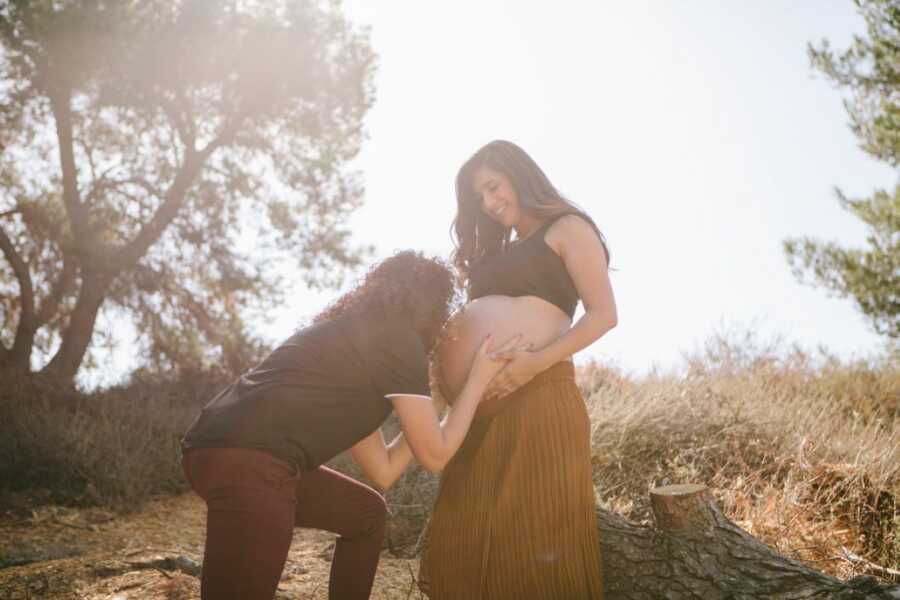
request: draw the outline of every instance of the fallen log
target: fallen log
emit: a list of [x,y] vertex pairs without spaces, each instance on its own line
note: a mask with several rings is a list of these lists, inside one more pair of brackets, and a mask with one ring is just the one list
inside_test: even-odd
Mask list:
[[781,556],[726,518],[718,508],[705,485],[688,484],[660,487],[651,491],[651,504],[656,527],[634,525],[613,513],[598,509],[597,516],[604,567],[606,598],[612,600],[700,599],[713,600],[773,599],[900,600],[900,587],[882,584],[872,576],[856,577],[846,582],[816,571],[797,561]]
[[[900,600],[900,587],[881,583],[873,576],[863,576],[844,581],[816,571],[797,561],[780,555],[739,527],[722,514],[705,485],[685,484],[654,488],[650,494],[655,527],[634,524],[611,512],[598,508],[596,512],[603,560],[605,600],[739,600],[762,599],[771,600]],[[427,524],[416,547],[419,556],[429,542]],[[423,593],[428,593],[427,573],[420,572],[418,583]]]

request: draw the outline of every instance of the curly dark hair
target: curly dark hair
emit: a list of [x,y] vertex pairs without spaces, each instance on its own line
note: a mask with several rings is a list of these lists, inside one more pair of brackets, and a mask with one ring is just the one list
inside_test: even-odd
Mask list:
[[460,298],[452,269],[446,261],[411,250],[400,251],[372,266],[354,287],[334,301],[313,319],[313,323],[329,320],[345,314],[360,314],[371,318],[396,317],[409,318],[428,352],[433,349],[443,327]]

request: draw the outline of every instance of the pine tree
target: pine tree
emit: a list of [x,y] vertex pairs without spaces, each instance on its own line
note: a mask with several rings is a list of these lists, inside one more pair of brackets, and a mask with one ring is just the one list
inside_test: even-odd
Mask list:
[[[900,337],[900,184],[889,191],[877,190],[869,198],[849,199],[838,189],[836,193],[841,206],[867,225],[866,248],[844,248],[834,243],[805,238],[784,240],[784,249],[795,275],[802,281],[822,286],[840,296],[852,298],[877,332],[895,340]],[[900,3],[896,0],[857,0],[856,5],[866,24],[867,35],[855,37],[851,47],[836,55],[826,40],[817,47],[810,45],[809,54],[812,66],[837,85],[850,91],[851,96],[845,103],[852,130],[860,140],[862,150],[896,168],[900,165]]]

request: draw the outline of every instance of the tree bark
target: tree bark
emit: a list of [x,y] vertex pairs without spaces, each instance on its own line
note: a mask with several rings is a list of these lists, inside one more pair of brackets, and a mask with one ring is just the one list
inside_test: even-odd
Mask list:
[[78,188],[78,172],[75,159],[71,101],[72,90],[62,74],[49,72],[53,69],[42,61],[44,74],[49,84],[46,91],[55,120],[63,188],[62,193],[63,202],[76,244],[83,243],[87,244],[93,241],[88,232],[88,218],[87,209],[81,200]]
[[617,515],[598,508],[597,515],[607,600],[703,599],[712,600],[773,599],[900,600],[900,586],[881,585],[874,577],[862,576],[845,582],[811,569],[799,562],[779,555],[726,518],[717,507],[705,485],[681,485],[656,488],[651,493],[651,503],[657,527],[638,526]]
[[69,318],[69,322],[62,335],[62,342],[58,350],[51,360],[41,371],[42,375],[65,380],[72,380],[79,369],[93,334],[95,324],[99,309],[105,298],[111,280],[110,276],[85,274],[75,307]]
[[19,319],[13,344],[11,349],[2,348],[0,355],[0,368],[18,371],[25,371],[29,369],[32,350],[36,328],[35,301],[33,285],[28,265],[4,230],[0,227],[0,249],[11,266],[19,284]]

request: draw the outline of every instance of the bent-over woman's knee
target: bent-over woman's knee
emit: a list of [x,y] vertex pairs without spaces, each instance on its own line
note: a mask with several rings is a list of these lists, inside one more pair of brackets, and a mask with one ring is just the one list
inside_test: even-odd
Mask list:
[[365,487],[365,505],[361,512],[363,522],[360,535],[382,535],[385,529],[388,511],[386,502],[383,496],[371,488]]

